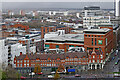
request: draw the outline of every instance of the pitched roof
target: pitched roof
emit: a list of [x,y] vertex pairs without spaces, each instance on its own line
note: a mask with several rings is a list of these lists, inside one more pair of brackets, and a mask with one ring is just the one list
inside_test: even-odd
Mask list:
[[58,54],[23,54],[19,56],[16,57],[16,60],[22,60],[26,58],[26,55],[27,55],[30,60],[34,60],[38,59],[43,60],[47,60],[49,58],[53,60],[56,60],[57,58],[64,59],[67,57],[72,58],[78,57],[79,58],[86,57],[87,59],[88,56],[86,52],[73,52],[75,53],[70,53]]

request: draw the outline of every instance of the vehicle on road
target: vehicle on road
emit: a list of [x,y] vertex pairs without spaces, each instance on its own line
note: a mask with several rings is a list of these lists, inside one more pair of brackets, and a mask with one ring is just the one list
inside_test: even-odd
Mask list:
[[82,77],[78,74],[75,74],[75,77]]
[[111,59],[114,60],[116,58],[114,57]]
[[115,53],[115,56],[117,56],[117,53]]
[[22,79],[26,79],[27,78],[23,76],[19,77]]
[[55,76],[51,75],[48,75],[48,78],[53,78]]
[[44,73],[41,72],[36,74],[41,75]]
[[117,65],[119,61],[118,59],[115,63],[115,65]]

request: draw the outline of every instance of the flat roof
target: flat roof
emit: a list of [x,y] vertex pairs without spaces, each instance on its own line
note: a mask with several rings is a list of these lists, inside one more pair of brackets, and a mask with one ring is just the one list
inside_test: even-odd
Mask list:
[[59,35],[61,36],[47,38],[46,40],[50,40],[63,41],[84,41],[84,34],[65,34],[63,35]]
[[87,32],[94,32],[92,33],[97,32],[102,32],[100,33],[105,32],[106,33],[110,31],[110,29],[106,28],[102,28],[100,29],[88,29],[84,30],[85,34]]

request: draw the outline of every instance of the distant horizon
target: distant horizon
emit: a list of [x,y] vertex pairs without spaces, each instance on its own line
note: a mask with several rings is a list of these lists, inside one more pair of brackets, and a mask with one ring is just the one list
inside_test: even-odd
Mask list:
[[68,9],[73,8],[74,9],[79,8],[77,9],[82,9],[86,6],[100,6],[101,9],[114,9],[114,3],[112,2],[3,2],[2,4],[2,8],[3,10],[8,9],[48,9],[46,8],[51,9],[60,9],[58,8],[64,9]]

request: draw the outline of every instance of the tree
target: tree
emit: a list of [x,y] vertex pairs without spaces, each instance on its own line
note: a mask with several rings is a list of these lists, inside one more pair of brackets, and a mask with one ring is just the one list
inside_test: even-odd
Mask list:
[[8,77],[7,78],[7,74],[4,70],[2,73],[2,80],[6,80]]
[[38,64],[36,67],[35,65],[34,72],[35,73],[40,73],[41,72],[41,68]]
[[37,73],[40,73],[41,72],[41,68],[38,64],[38,69]]
[[58,68],[58,71],[61,72],[65,70],[64,66],[61,64],[60,64]]
[[2,74],[2,80],[7,80],[8,78],[13,79],[13,78],[17,80],[18,79],[20,78],[20,75],[17,70],[16,70],[10,66],[8,66],[5,70],[1,70]]
[[60,76],[58,72],[58,68],[56,71],[56,73],[54,77],[56,79],[60,78]]
[[37,66],[35,66],[34,71],[34,73],[37,73]]

